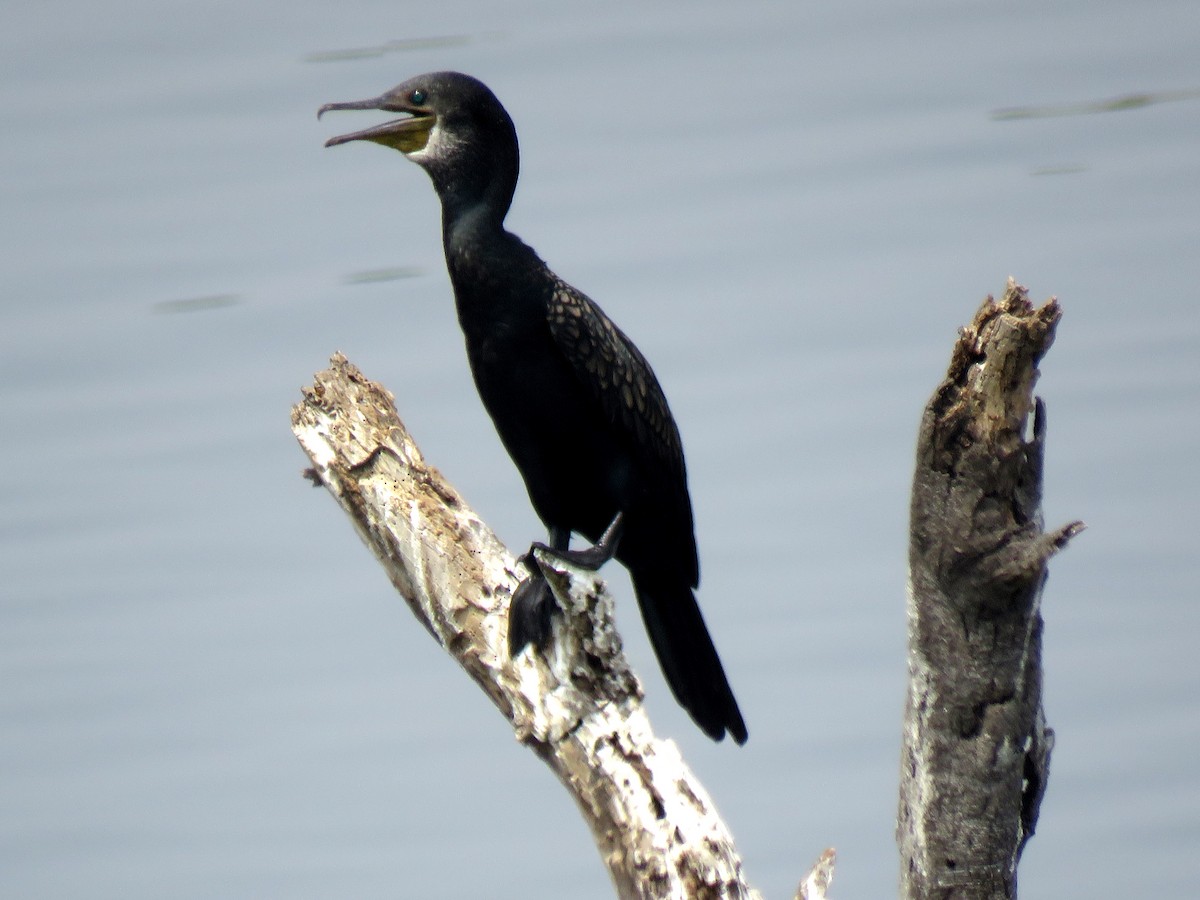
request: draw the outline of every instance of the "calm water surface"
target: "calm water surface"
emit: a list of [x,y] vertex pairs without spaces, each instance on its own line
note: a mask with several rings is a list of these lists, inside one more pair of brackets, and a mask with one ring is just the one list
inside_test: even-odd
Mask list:
[[915,427],[961,323],[1012,273],[1039,299],[1058,294],[1066,313],[1038,389],[1050,408],[1047,521],[1087,520],[1091,529],[1054,563],[1046,597],[1047,711],[1059,738],[1039,832],[1022,863],[1022,897],[1200,896],[1200,693],[1196,458],[1200,452],[1200,61],[1195,3],[721,3],[609,4],[590,14],[552,3],[350,3],[336,5],[64,3],[15,6],[4,14],[0,198],[5,291],[0,322],[0,397],[7,420],[0,481],[0,896],[18,898],[610,897],[611,887],[569,799],[411,619],[328,496],[306,487],[287,416],[300,388],[337,348],[390,388],[424,450],[514,547],[541,531],[470,385],[440,254],[437,203],[422,172],[378,146],[321,147],[326,136],[375,121],[368,115],[315,122],[320,103],[372,96],[416,72],[457,67],[487,80],[512,112],[523,141],[523,178],[510,224],[564,276],[601,302],[654,361],[685,435],[704,571],[701,600],[754,735],[746,749],[710,745],[668,699],[618,572],[610,573],[657,728],[678,740],[735,831],[751,880],[770,896],[786,896],[822,847],[839,848],[838,897],[893,896],[897,865],[892,838],[903,683],[906,508]]

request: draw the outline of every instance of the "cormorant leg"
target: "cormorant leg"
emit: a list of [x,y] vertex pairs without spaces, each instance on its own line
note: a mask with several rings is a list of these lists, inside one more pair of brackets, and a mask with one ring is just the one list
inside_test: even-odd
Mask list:
[[510,656],[516,656],[527,644],[532,643],[545,652],[552,630],[552,616],[558,607],[548,584],[532,556],[535,550],[539,550],[580,568],[592,571],[597,570],[615,554],[623,532],[623,513],[618,512],[597,543],[589,548],[573,551],[569,549],[570,531],[559,527],[550,527],[550,545],[535,541],[520,561],[531,573],[517,588],[510,603],[509,626],[509,642]]
[[623,512],[619,511],[594,546],[574,551],[568,549],[565,540],[560,547],[553,529],[551,533],[553,546],[548,547],[544,544],[536,543],[532,546],[530,552],[537,549],[547,552],[569,564],[585,570],[594,571],[613,558],[623,534]]
[[569,529],[563,528],[556,526],[552,526],[549,531],[550,535],[550,548],[557,552],[567,552],[569,548],[570,537],[571,533]]

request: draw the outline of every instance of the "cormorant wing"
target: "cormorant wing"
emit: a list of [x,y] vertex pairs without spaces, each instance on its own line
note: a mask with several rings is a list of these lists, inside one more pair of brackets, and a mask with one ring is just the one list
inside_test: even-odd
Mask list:
[[610,421],[624,430],[644,457],[664,466],[674,476],[686,481],[681,439],[664,394],[648,362],[628,337],[586,296],[557,278],[546,313],[553,338],[581,381],[600,404]]

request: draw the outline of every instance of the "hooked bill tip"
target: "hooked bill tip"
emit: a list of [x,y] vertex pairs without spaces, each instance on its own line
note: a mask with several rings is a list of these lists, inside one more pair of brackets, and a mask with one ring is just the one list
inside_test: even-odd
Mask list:
[[319,121],[325,113],[334,110],[339,110],[349,108],[359,108],[357,104],[352,105],[347,103],[331,102],[322,105],[317,112],[317,117]]
[[343,102],[333,102],[322,105],[319,109],[317,115],[319,120],[325,112],[336,110],[364,110],[379,109],[383,98],[379,97],[366,100]]

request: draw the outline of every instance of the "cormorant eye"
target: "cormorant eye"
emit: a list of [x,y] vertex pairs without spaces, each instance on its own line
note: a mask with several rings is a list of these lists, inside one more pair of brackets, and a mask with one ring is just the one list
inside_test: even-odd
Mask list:
[[421,89],[415,89],[409,94],[409,101],[415,105],[423,105],[427,99],[427,93]]

